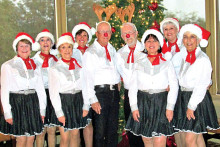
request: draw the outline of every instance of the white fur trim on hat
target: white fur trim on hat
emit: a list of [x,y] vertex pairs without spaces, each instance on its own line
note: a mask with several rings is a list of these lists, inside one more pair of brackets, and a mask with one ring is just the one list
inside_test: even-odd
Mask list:
[[179,33],[179,37],[177,43],[177,44],[181,44],[182,46],[182,41],[184,33],[189,32],[196,35],[199,39],[202,39],[202,32],[200,28],[193,24],[188,24],[184,25],[181,29]]
[[180,26],[178,20],[174,18],[165,18],[160,24],[160,29],[163,34],[163,25],[167,22],[172,22],[176,27],[178,31],[180,30]]
[[75,26],[72,31],[72,34],[75,40],[76,40],[75,36],[76,38],[76,33],[81,29],[85,30],[88,34],[89,37],[88,42],[88,43],[92,40],[92,36],[96,33],[95,32],[94,30],[96,29],[92,28],[90,30],[89,26],[88,26],[85,24],[79,24]]
[[57,48],[58,50],[59,46],[65,43],[68,43],[73,45],[74,47],[74,43],[72,37],[68,35],[64,35],[66,36],[61,36],[58,40],[57,44]]
[[15,52],[18,52],[16,50],[16,46],[19,41],[23,39],[26,39],[31,42],[32,46],[32,50],[34,50],[34,42],[35,42],[33,38],[28,34],[23,32],[19,32],[21,33],[18,33],[14,41],[13,40],[13,45],[12,45]]
[[144,46],[145,46],[145,43],[144,42],[146,38],[149,34],[151,34],[155,35],[158,39],[161,47],[163,47],[164,39],[162,34],[158,31],[154,29],[148,29],[150,30],[146,30],[142,37],[141,41]]

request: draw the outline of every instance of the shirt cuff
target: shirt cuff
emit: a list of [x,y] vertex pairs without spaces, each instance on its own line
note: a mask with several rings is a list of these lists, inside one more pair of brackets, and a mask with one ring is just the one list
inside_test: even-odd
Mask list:
[[89,111],[90,105],[86,104],[83,104],[83,110],[85,110]]
[[194,106],[190,104],[189,103],[187,107],[189,107],[187,108],[192,110],[195,111],[197,107],[198,106]]
[[47,109],[41,109],[40,112],[41,116],[45,116],[46,110]]
[[135,104],[131,106],[131,110],[132,112],[136,110],[138,110],[138,108],[137,104]]
[[92,104],[98,102],[98,100],[96,96],[92,98],[90,98],[90,104]]
[[4,113],[5,120],[8,119],[12,118],[12,113],[10,112],[6,112],[8,113]]
[[57,111],[55,112],[57,117],[58,118],[62,116],[64,116],[64,114],[62,110]]
[[167,104],[166,109],[168,110],[172,110],[173,112],[175,105],[174,104],[168,103]]

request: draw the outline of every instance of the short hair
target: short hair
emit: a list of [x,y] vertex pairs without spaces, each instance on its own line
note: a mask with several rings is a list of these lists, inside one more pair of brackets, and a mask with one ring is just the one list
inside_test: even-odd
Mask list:
[[109,22],[105,21],[102,21],[96,24],[96,33],[98,30],[99,25],[104,23],[109,25],[111,31],[111,26]]
[[120,30],[121,30],[121,34],[122,32],[122,28],[127,25],[131,26],[136,33],[137,29],[135,25],[135,24],[128,22],[125,23],[123,23]]
[[23,42],[23,43],[31,45],[30,46],[31,51],[32,49],[32,44],[29,40],[25,39],[22,39],[19,41],[18,42],[16,45],[16,52],[18,50],[18,46],[19,42]]
[[163,27],[163,30],[165,26],[169,24],[171,24],[178,30],[177,26],[171,21],[168,21],[164,23],[162,27]]

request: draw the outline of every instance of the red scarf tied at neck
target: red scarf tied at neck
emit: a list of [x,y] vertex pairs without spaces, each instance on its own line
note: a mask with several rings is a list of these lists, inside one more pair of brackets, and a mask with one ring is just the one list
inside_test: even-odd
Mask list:
[[49,65],[48,61],[50,60],[48,59],[52,57],[54,61],[58,62],[56,61],[58,61],[56,57],[53,55],[49,54],[45,54],[41,52],[40,55],[44,57],[44,61],[42,65],[42,68],[47,68]]
[[168,51],[171,52],[171,47],[175,45],[176,49],[175,52],[180,52],[180,50],[177,44],[177,38],[176,41],[173,43],[172,43],[168,41]]
[[81,51],[85,52],[88,47],[87,46],[83,47],[79,46],[76,48],[79,49]]
[[[75,64],[78,66],[78,67],[82,68],[78,63],[76,59],[74,58],[69,59],[71,60],[66,60],[62,58],[62,61],[66,63],[69,63],[69,70],[74,70],[75,68]],[[75,63],[74,65],[74,61]]]
[[185,61],[191,64],[189,65],[191,65],[195,62],[196,58],[195,51],[196,53],[196,49],[194,49],[194,50],[190,52],[188,50],[187,53],[188,53]]
[[131,61],[131,63],[134,63],[134,51],[136,46],[133,48],[129,47],[130,51],[129,55],[128,56],[127,63],[130,63],[130,56],[132,58]]
[[106,55],[107,59],[111,62],[111,57],[107,48],[107,45],[105,46],[104,47],[106,51]]
[[36,65],[34,61],[32,61],[34,60],[29,58],[29,57],[26,59],[24,59],[18,55],[17,56],[19,57],[23,60],[25,64],[27,69],[31,69],[35,70],[36,69]]
[[166,61],[162,56],[162,55],[163,54],[159,53],[156,55],[149,55],[148,53],[148,57],[151,58],[155,57],[154,62],[153,60],[152,65],[159,65],[160,63],[160,59],[164,61]]

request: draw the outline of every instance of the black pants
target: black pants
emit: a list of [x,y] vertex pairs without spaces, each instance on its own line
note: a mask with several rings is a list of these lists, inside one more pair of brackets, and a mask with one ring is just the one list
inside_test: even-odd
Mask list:
[[[141,136],[136,136],[129,132],[127,132],[128,137],[129,141],[130,147],[144,147],[144,144]],[[127,122],[128,119],[131,112],[129,100],[128,94],[128,90],[126,88],[124,91],[124,109],[125,121]]]
[[115,90],[110,90],[109,86],[107,85],[104,87],[95,86],[96,95],[101,106],[101,114],[97,114],[96,112],[92,110],[92,117],[94,132],[94,138],[93,136],[94,143],[94,147],[117,147],[118,141],[118,132],[117,134],[118,126],[118,120],[119,106],[119,102],[120,98],[118,88],[116,84],[114,87]]

